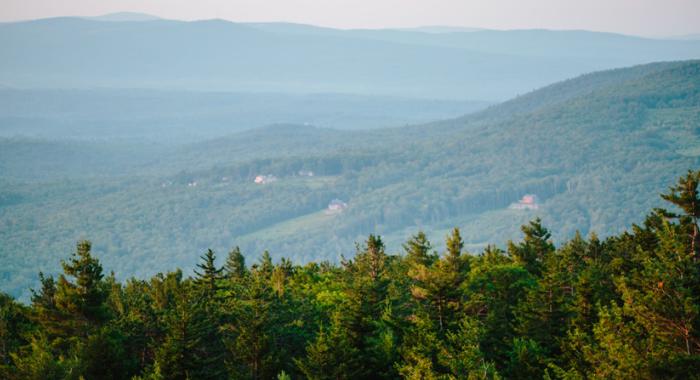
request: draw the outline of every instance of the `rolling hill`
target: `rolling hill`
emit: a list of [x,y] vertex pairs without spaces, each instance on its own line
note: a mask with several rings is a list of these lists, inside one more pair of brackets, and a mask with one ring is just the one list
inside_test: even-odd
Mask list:
[[427,122],[435,120],[452,118],[484,108],[492,103],[473,101],[419,99],[401,97],[369,96],[342,94],[307,94],[172,91],[141,89],[102,89],[0,89],[0,137],[23,137],[58,140],[137,142],[147,141],[161,145],[180,145],[219,137],[245,130],[277,123],[311,124],[336,129],[367,129]]
[[[4,265],[0,273],[4,289],[18,295],[35,277],[35,271],[56,272],[55,261],[71,251],[77,238],[91,238],[102,261],[122,275],[148,276],[156,268],[192,267],[200,252],[209,247],[221,252],[239,244],[250,261],[267,248],[275,258],[287,256],[298,262],[327,259],[334,261],[370,232],[382,234],[393,252],[412,231],[426,230],[433,241],[440,241],[448,228],[459,225],[470,248],[519,237],[519,225],[539,215],[558,241],[567,239],[577,231],[605,236],[622,231],[661,201],[655,196],[687,170],[700,166],[700,61],[685,61],[653,64],[590,74],[549,86],[488,109],[456,119],[407,127],[360,131],[339,131],[300,125],[283,125],[261,128],[163,153],[137,171],[105,178],[77,179],[36,183],[5,181],[0,188],[0,260]],[[538,209],[514,209],[509,206],[528,194],[536,195]],[[326,213],[326,205],[336,197],[349,205],[341,213]],[[262,185],[253,183],[254,176],[275,175],[277,181]],[[313,170],[314,176],[301,175]]]

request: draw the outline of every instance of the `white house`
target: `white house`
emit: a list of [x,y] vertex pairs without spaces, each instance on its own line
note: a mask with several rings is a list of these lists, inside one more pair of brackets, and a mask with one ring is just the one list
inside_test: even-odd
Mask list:
[[533,194],[526,194],[517,202],[510,205],[509,208],[519,210],[535,210],[539,209],[539,205],[537,201],[537,196]]
[[254,183],[259,184],[268,184],[277,181],[277,177],[273,175],[257,175],[254,180]]
[[333,199],[328,205],[327,209],[327,213],[332,214],[340,213],[344,211],[348,207],[347,203],[342,201],[342,200],[337,199]]

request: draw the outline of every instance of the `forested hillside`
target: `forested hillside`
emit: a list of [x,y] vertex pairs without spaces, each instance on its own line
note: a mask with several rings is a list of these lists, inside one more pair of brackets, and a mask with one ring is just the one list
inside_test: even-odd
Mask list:
[[273,260],[267,252],[248,261],[237,247],[225,254],[204,250],[191,277],[180,270],[162,272],[149,278],[117,279],[109,266],[104,266],[88,241],[79,241],[75,253],[62,262],[63,272],[57,276],[39,274],[40,284],[25,305],[0,292],[0,378],[11,379],[467,379],[697,379],[700,366],[700,212],[698,190],[700,172],[689,171],[661,195],[669,209],[655,208],[644,220],[627,231],[603,239],[579,234],[555,247],[547,225],[537,218],[522,226],[523,238],[509,243],[504,251],[492,245],[482,250],[466,250],[459,228],[446,235],[445,249],[436,250],[424,233],[418,232],[406,241],[400,254],[388,252],[380,236],[372,234],[356,248],[356,255],[337,264],[325,262],[294,263],[288,259]]
[[[649,65],[588,75],[554,85],[464,118],[424,125],[367,131],[338,131],[307,126],[281,125],[255,130],[158,154],[126,175],[32,182],[3,179],[0,196],[0,259],[4,265],[0,272],[3,289],[26,300],[28,284],[35,283],[34,271],[57,272],[56,260],[79,239],[91,238],[104,263],[121,276],[150,276],[157,270],[193,267],[195,259],[191,254],[210,247],[219,253],[237,245],[251,258],[268,249],[273,258],[288,257],[296,263],[323,260],[338,262],[341,254],[351,258],[353,244],[371,232],[381,234],[391,252],[399,249],[404,237],[423,229],[436,242],[454,226],[460,226],[466,246],[476,249],[518,238],[520,225],[537,216],[550,226],[555,243],[565,241],[576,233],[597,233],[604,237],[620,233],[646,211],[660,205],[656,196],[679,172],[700,166],[700,62],[691,61]],[[535,195],[535,205],[518,205],[525,195]],[[334,198],[348,205],[340,210],[328,209]],[[77,152],[90,161],[94,150],[82,149]],[[276,181],[254,183],[255,177],[272,176]]]

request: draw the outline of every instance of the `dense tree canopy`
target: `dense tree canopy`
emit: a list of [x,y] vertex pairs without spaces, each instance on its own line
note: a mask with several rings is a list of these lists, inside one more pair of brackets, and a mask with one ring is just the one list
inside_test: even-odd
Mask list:
[[81,241],[57,279],[40,274],[41,284],[27,307],[6,295],[0,295],[0,377],[8,379],[389,379],[534,379],[624,379],[697,378],[700,365],[700,265],[697,260],[698,172],[689,172],[662,197],[677,207],[671,210],[656,209],[630,231],[601,241],[594,234],[588,238],[578,235],[556,249],[547,228],[537,219],[523,227],[524,240],[509,243],[507,253],[491,245],[478,254],[466,254],[458,228],[446,237],[446,251],[438,255],[422,232],[415,235],[404,245],[404,254],[388,254],[380,236],[372,235],[357,247],[357,255],[337,266],[325,262],[294,265],[286,259],[274,264],[268,252],[249,268],[236,247],[220,265],[211,249],[204,253],[193,278],[184,278],[181,271],[159,274],[147,280],[133,278],[122,284],[105,274],[88,241]]

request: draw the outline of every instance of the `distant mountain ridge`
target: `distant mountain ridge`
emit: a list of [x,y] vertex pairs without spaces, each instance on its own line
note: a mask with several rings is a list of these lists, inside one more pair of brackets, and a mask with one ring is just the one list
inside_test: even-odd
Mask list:
[[0,24],[0,48],[5,54],[0,63],[0,83],[18,88],[86,88],[101,87],[304,93],[326,92],[399,96],[442,99],[501,100],[525,93],[550,83],[593,71],[656,61],[700,58],[700,41],[655,40],[611,34],[580,31],[480,31],[437,33],[391,30],[341,30],[285,23],[236,23],[220,20],[186,22],[169,20],[107,22],[76,18],[57,18],[32,21]]
[[162,18],[152,15],[143,13],[133,12],[117,12],[98,16],[86,17],[82,18],[98,21],[125,22],[150,21],[159,20]]

